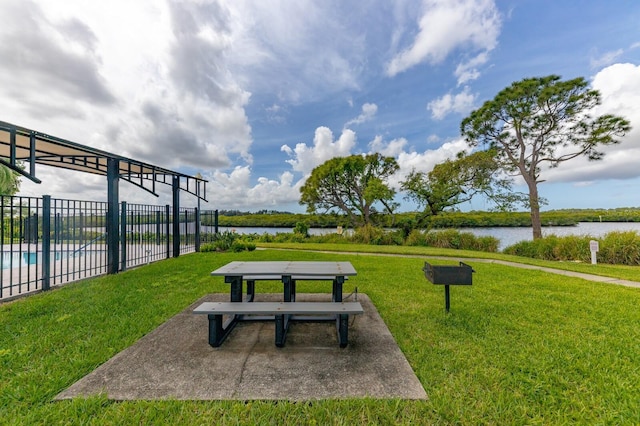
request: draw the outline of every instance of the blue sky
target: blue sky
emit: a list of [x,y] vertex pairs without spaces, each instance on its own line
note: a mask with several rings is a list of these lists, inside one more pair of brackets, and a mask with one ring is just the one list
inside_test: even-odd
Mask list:
[[[623,207],[640,206],[637,188],[640,183],[640,3],[636,1],[459,0],[261,1],[135,1],[113,0],[109,2],[4,0],[0,4],[4,23],[0,30],[0,55],[5,58],[0,66],[1,120],[186,173],[200,173],[208,182],[206,208],[253,210],[268,209],[304,211],[298,204],[299,188],[314,167],[335,156],[374,152],[394,156],[402,168],[390,183],[396,186],[412,169],[428,172],[434,165],[467,148],[458,131],[461,120],[512,82],[528,77],[557,74],[566,79],[583,76],[601,93],[603,102],[596,112],[624,115],[634,128],[618,145],[606,149],[605,160],[594,164],[579,159],[542,173],[546,181],[538,187],[551,208]],[[23,183],[21,195],[49,194],[62,198],[105,200],[105,179],[42,168],[37,171],[44,184]],[[156,198],[121,182],[121,198],[131,202],[169,204],[169,191]],[[491,206],[477,198],[464,209],[487,209]],[[196,203],[185,195],[183,205]],[[415,207],[403,202],[403,211]]]

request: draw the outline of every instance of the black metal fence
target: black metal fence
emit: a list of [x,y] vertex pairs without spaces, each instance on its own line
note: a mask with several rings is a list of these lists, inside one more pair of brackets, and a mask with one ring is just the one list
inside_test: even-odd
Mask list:
[[[47,196],[40,198],[30,197],[0,196],[0,213],[2,218],[0,254],[2,273],[0,277],[0,299],[6,299],[82,279],[109,273],[106,231],[107,203],[103,202],[54,199]],[[201,235],[200,212],[195,208],[180,208],[174,225],[173,209],[169,205],[161,206],[133,204],[122,202],[120,206],[119,255],[118,271],[123,271],[128,268],[199,250],[201,239],[210,240],[210,226]],[[178,229],[178,242],[174,240],[174,229]],[[205,217],[211,217],[214,213],[205,213]]]

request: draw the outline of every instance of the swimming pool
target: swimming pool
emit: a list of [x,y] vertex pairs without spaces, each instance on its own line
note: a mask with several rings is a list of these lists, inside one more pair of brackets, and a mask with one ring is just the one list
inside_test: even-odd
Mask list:
[[[1,252],[0,265],[2,270],[24,267],[25,266],[38,265],[42,263],[43,259],[42,252],[21,252],[18,251],[14,252]],[[84,251],[75,251],[71,252],[67,251],[63,252],[59,252],[59,251],[51,253],[50,257],[52,262],[70,258],[75,258],[82,257],[85,255]]]

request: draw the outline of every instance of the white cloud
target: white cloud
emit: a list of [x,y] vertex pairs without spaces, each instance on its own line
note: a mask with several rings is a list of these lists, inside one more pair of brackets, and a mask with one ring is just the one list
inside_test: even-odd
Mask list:
[[480,72],[478,71],[478,67],[484,64],[488,61],[489,56],[487,51],[480,53],[466,62],[459,64],[456,69],[454,74],[458,79],[458,86],[469,82],[476,79],[480,76]]
[[266,107],[265,110],[267,117],[268,121],[274,123],[284,123],[286,120],[286,109],[280,105],[273,103],[270,107]]
[[[28,66],[10,61],[0,68],[0,98],[6,99],[4,120],[76,142],[173,169],[187,167],[204,170],[231,165],[231,156],[251,163],[251,130],[244,110],[251,95],[242,89],[225,63],[231,47],[227,10],[217,2],[162,3],[115,0],[106,4],[71,0],[57,3],[8,0],[0,3],[0,11],[9,25],[0,27],[0,57],[18,57],[1,50],[12,49],[31,61]],[[68,179],[66,189],[58,188],[61,194],[73,194],[77,184]],[[11,72],[11,63],[21,67],[20,72]],[[21,26],[13,29],[12,21]],[[28,25],[29,31],[25,32],[22,25]]]
[[374,153],[376,152],[380,153],[385,156],[390,157],[396,157],[402,153],[404,149],[408,142],[405,138],[400,138],[394,139],[387,143],[383,140],[382,136],[378,135],[369,143],[370,151]]
[[612,179],[632,179],[640,176],[640,169],[637,162],[640,157],[640,65],[625,63],[610,65],[599,72],[592,78],[592,87],[601,93],[602,103],[592,113],[599,115],[608,113],[622,116],[631,122],[632,130],[623,138],[621,143],[601,148],[605,153],[604,159],[596,162],[590,162],[583,158],[578,158],[568,161],[557,168],[545,171],[545,178],[551,182],[571,182],[594,181]]
[[249,166],[237,166],[229,174],[218,171],[204,178],[209,179],[207,193],[209,200],[214,201],[216,206],[222,206],[226,209],[259,209],[271,207],[275,207],[289,203],[297,203],[299,199],[299,189],[301,182],[294,183],[292,174],[288,172],[283,173],[277,181],[260,176],[256,185],[251,186],[251,176],[252,172]]
[[433,118],[439,120],[444,118],[448,114],[452,112],[460,114],[464,114],[472,110],[476,97],[476,95],[470,93],[468,85],[460,93],[453,95],[449,93],[429,103],[427,109],[431,111]]
[[590,65],[592,69],[598,69],[610,65],[614,63],[623,55],[624,51],[623,49],[618,49],[614,51],[609,51],[595,57],[591,57],[590,61]]
[[301,173],[306,176],[317,166],[334,157],[341,157],[350,155],[352,150],[356,144],[356,133],[349,129],[343,130],[339,138],[334,141],[333,134],[329,128],[325,127],[319,127],[316,129],[312,147],[304,143],[298,143],[293,149],[286,145],[281,146],[281,151],[287,153],[292,158],[286,161],[293,167],[293,170]]
[[423,13],[419,20],[419,30],[411,45],[404,49],[393,58],[387,66],[387,75],[394,76],[422,62],[428,62],[434,64],[442,62],[448,55],[456,49],[463,47],[483,51],[490,51],[495,48],[501,25],[501,18],[493,0],[423,0]]
[[402,181],[413,171],[427,173],[432,170],[434,166],[448,159],[453,159],[460,152],[470,150],[466,142],[461,138],[456,139],[445,143],[436,149],[419,152],[415,150],[406,150],[407,139],[402,138],[394,139],[386,143],[381,136],[378,136],[369,144],[370,152],[378,152],[386,156],[394,157],[399,165],[399,169],[389,180],[390,186],[398,190]]
[[362,113],[357,117],[348,121],[343,127],[347,128],[351,125],[357,125],[372,120],[376,114],[378,109],[377,105],[373,103],[365,103],[362,107]]
[[[366,39],[361,31],[338,6],[326,8],[324,3],[308,0],[292,1],[276,0],[265,2],[257,2],[250,0],[224,1],[230,13],[230,35],[234,48],[227,57],[230,64],[247,90],[277,92],[282,100],[296,102],[348,89],[357,89],[366,52],[365,43]],[[366,5],[361,10],[366,14]]]
[[412,151],[409,152],[405,151],[399,153],[396,159],[399,166],[399,170],[390,181],[390,184],[397,189],[400,187],[400,182],[406,179],[407,175],[413,171],[427,173],[431,171],[434,166],[449,159],[453,159],[459,152],[466,151],[470,149],[467,144],[462,138],[459,138],[445,143],[433,150],[426,150],[422,152]]

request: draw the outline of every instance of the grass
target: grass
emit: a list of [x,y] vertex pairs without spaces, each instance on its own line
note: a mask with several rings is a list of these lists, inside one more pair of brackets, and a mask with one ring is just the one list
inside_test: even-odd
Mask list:
[[473,259],[498,260],[584,273],[632,281],[640,281],[640,268],[636,266],[603,264],[599,262],[596,266],[589,263],[566,261],[551,261],[504,254],[465,250],[459,250],[440,248],[409,246],[378,246],[362,244],[278,243],[258,243],[258,247],[291,250],[304,250],[328,252],[340,252],[344,253],[357,252],[364,253],[422,257],[429,256]]
[[[423,258],[381,257],[359,254],[261,250],[241,253],[198,253],[163,261],[115,275],[91,279],[0,306],[0,424],[440,424],[639,424],[640,420],[640,289],[591,282],[496,264],[469,261],[476,271],[473,285],[451,288],[451,313],[444,313],[444,289],[427,282],[422,272]],[[359,273],[345,284],[345,293],[356,287],[369,295],[430,397],[427,401],[357,399],[312,401],[307,403],[247,401],[111,401],[99,396],[68,401],[52,401],[55,395],[207,293],[229,291],[222,279],[210,277],[209,272],[232,260],[349,260]],[[300,292],[327,292],[324,285],[306,282]],[[281,291],[278,283],[263,283],[259,291]],[[635,279],[640,281],[640,271],[635,271]]]

